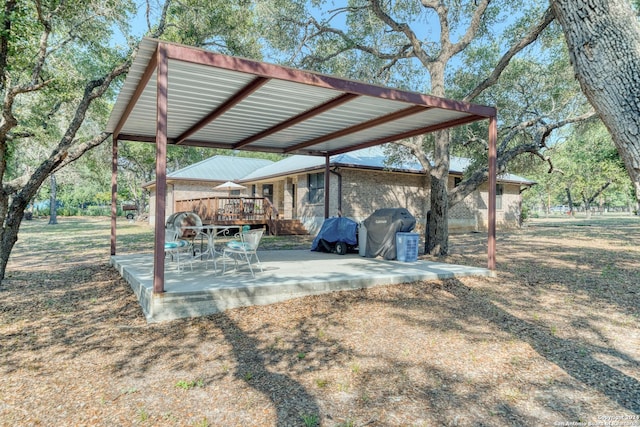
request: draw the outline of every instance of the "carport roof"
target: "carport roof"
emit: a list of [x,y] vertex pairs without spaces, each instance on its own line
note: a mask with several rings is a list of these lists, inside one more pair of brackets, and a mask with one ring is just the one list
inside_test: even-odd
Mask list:
[[148,38],[140,43],[139,50],[117,99],[106,129],[120,140],[156,142],[157,104],[157,69],[162,57],[166,54],[168,71],[167,90],[167,143],[215,148],[312,155],[333,155],[493,117],[496,113],[495,108],[393,89],[306,71],[219,54],[209,51]]

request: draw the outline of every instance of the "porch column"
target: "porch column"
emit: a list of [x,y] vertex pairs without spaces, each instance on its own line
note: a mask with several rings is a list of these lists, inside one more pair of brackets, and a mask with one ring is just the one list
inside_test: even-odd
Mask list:
[[293,208],[294,210],[293,203],[294,199],[293,194],[293,178],[285,178],[284,182],[283,207],[283,215],[284,219],[293,219]]
[[112,141],[112,162],[111,197],[111,231],[110,252],[112,256],[116,254],[116,234],[117,212],[117,169],[118,147],[118,136],[113,134]]
[[168,63],[166,50],[166,46],[162,43],[158,44],[157,65],[157,107],[156,140],[156,194],[154,266],[153,293],[164,293],[165,265],[165,256],[164,252],[165,236],[165,211],[166,189],[166,156],[167,134],[167,111]]
[[324,217],[325,219],[329,218],[329,211],[330,205],[329,207],[330,199],[329,195],[330,179],[330,157],[328,153],[325,156],[325,160],[324,183]]
[[493,116],[489,118],[489,149],[488,153],[489,161],[489,179],[488,234],[488,268],[494,272],[496,269],[496,200],[497,168],[497,117]]

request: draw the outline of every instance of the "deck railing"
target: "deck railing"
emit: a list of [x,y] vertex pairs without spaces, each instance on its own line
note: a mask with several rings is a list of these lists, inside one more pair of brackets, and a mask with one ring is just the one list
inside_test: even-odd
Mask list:
[[276,231],[276,221],[279,215],[278,211],[273,205],[268,198],[250,197],[230,197],[213,197],[197,198],[181,200],[175,202],[175,212],[190,211],[194,212],[201,218],[204,223],[233,222],[251,221],[264,223],[268,225],[270,230]]

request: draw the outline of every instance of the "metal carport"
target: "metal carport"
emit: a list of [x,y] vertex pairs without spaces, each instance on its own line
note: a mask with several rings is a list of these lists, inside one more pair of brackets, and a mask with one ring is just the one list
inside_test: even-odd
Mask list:
[[[116,208],[118,140],[151,142],[156,144],[156,201],[154,267],[154,293],[164,293],[164,234],[166,179],[166,144],[323,156],[328,167],[329,156],[482,120],[489,120],[489,207],[488,268],[495,271],[495,216],[497,119],[495,108],[368,84],[336,77],[221,54],[155,39],[144,38],[115,104],[106,131],[113,134],[111,255],[116,254]],[[329,180],[325,178],[325,216],[328,216]]]

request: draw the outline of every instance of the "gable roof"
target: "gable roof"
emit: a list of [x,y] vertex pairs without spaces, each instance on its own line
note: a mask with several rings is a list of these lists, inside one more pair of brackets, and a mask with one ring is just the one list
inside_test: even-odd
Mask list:
[[[329,165],[337,166],[381,170],[389,170],[397,172],[414,173],[424,173],[424,169],[416,159],[406,159],[392,165],[386,164],[387,158],[382,147],[376,146],[331,156]],[[320,157],[299,155],[293,155],[282,160],[263,167],[247,175],[240,180],[244,182],[260,180],[321,169],[325,167],[325,159]],[[471,163],[470,159],[455,157],[451,157],[450,168],[450,173],[462,174]],[[497,178],[503,182],[511,182],[526,185],[533,185],[535,182],[514,174],[503,174]]]
[[166,178],[181,179],[179,178],[212,181],[230,181],[241,179],[256,170],[274,163],[272,161],[264,159],[231,156],[217,155],[168,174]]

